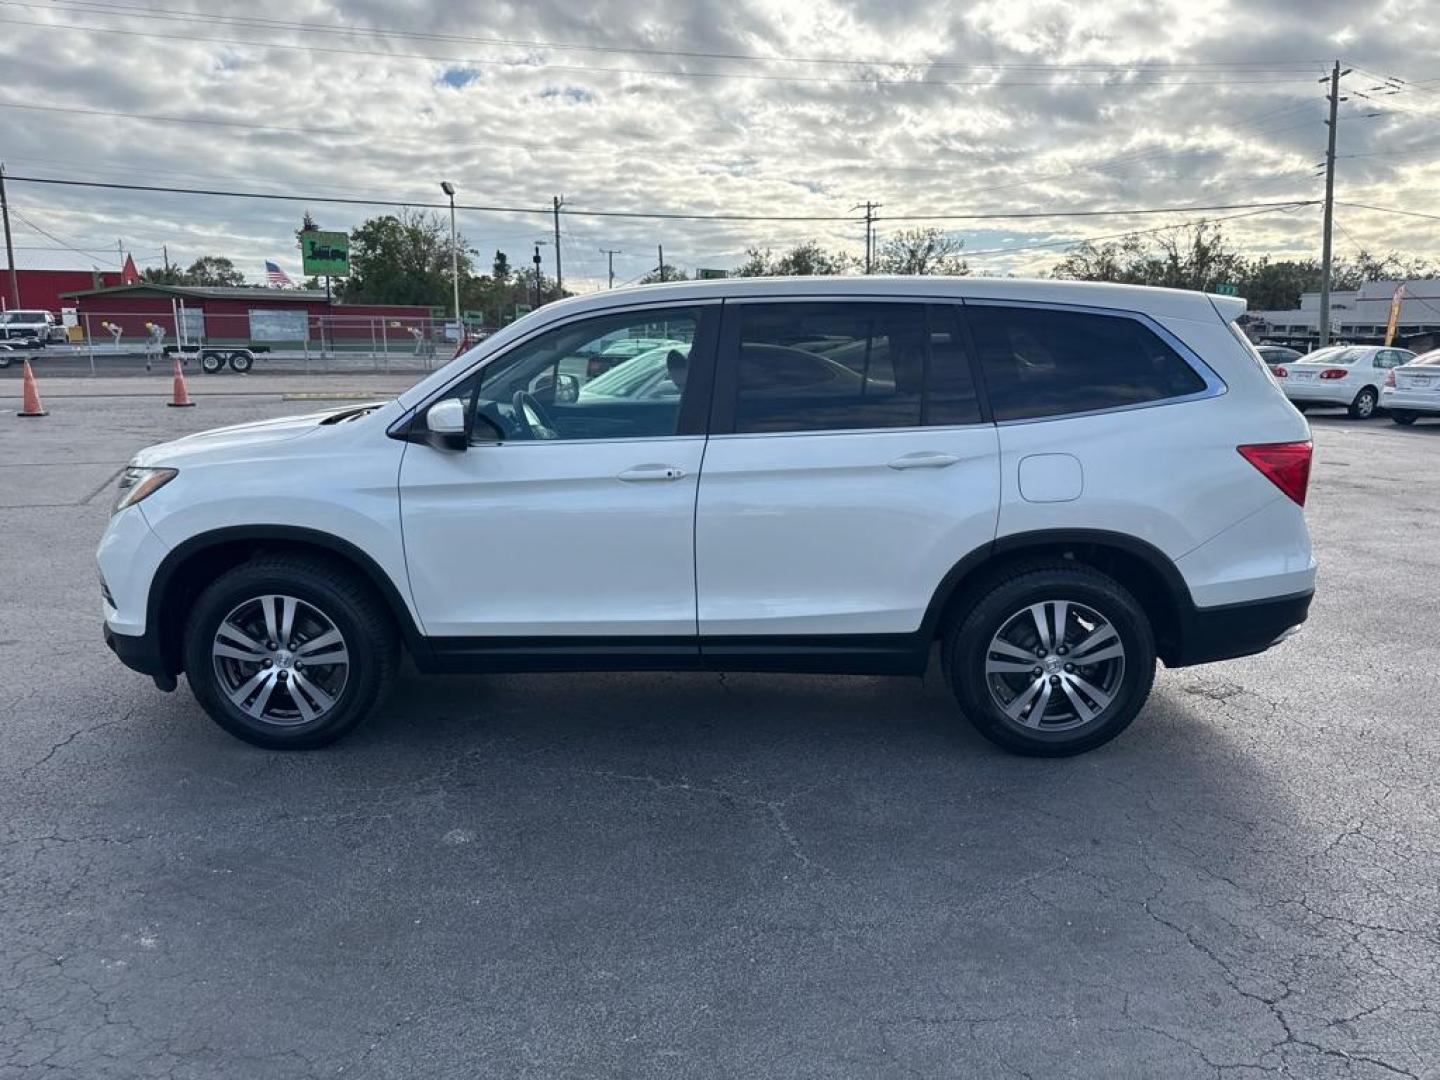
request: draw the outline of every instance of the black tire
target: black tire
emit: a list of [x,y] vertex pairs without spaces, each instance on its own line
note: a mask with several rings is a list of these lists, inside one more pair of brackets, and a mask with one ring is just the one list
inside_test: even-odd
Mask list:
[[[976,603],[949,628],[943,647],[947,677],[965,715],[983,736],[1010,752],[1037,757],[1069,756],[1094,749],[1120,734],[1134,719],[1148,697],[1154,678],[1155,646],[1150,620],[1132,595],[1111,577],[1083,565],[1057,561],[1020,566],[990,583]],[[1089,609],[1112,626],[1125,650],[1107,704],[1089,719],[1072,718],[1073,727],[1045,730],[1043,717],[1035,728],[1006,715],[992,690],[991,678],[1029,680],[1031,675],[987,676],[986,664],[993,638],[1030,605],[1062,601]],[[1085,632],[1078,616],[1074,616],[1074,634]],[[1070,708],[1062,698],[1055,698],[1057,710]],[[1054,606],[1042,609],[1054,616]],[[1095,671],[1082,665],[1080,673]]]
[[229,359],[229,365],[232,371],[238,374],[243,374],[248,373],[253,365],[253,358],[246,353],[237,351],[230,354]]
[[[257,558],[226,572],[205,589],[191,609],[184,631],[185,672],[195,697],[214,721],[237,738],[271,749],[311,749],[334,742],[354,729],[378,707],[392,682],[398,665],[398,641],[391,614],[372,588],[345,566],[317,557],[284,554]],[[295,623],[300,626],[305,609],[321,614],[340,632],[349,660],[342,686],[336,690],[333,706],[312,719],[301,717],[281,723],[250,715],[232,700],[218,668],[225,664],[210,652],[221,622],[247,603],[271,594],[293,597],[303,605]],[[306,675],[313,679],[335,674],[314,661]],[[271,697],[280,703],[294,698],[277,689]],[[259,665],[239,670],[241,678]]]
[[1368,419],[1374,416],[1378,403],[1378,396],[1373,388],[1365,387],[1357,393],[1355,398],[1348,407],[1348,415],[1353,419]]
[[216,374],[223,370],[225,363],[225,358],[219,354],[206,352],[202,354],[200,363],[202,371],[208,374]]
[[1414,413],[1392,412],[1390,415],[1393,422],[1398,425],[1405,426],[1409,426],[1413,424],[1417,418]]

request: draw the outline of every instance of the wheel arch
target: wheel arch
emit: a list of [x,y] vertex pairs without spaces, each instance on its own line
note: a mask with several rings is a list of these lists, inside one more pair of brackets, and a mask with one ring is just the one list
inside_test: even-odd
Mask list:
[[1180,654],[1187,615],[1194,605],[1187,583],[1172,561],[1152,544],[1124,534],[1091,529],[1063,529],[1026,532],[1002,537],[966,555],[952,567],[933,594],[922,624],[922,636],[927,642],[943,634],[946,627],[976,601],[987,581],[1018,564],[1039,559],[1072,560],[1110,575],[1134,595],[1150,619],[1160,657],[1168,663]]
[[410,654],[418,660],[428,657],[428,647],[398,587],[374,559],[353,543],[322,531],[295,526],[257,525],[221,528],[193,536],[174,548],[162,561],[153,578],[147,604],[146,627],[155,633],[159,651],[167,670],[176,674],[184,669],[182,633],[186,612],[205,585],[222,573],[261,554],[286,553],[310,553],[344,565],[375,590],[390,613]]

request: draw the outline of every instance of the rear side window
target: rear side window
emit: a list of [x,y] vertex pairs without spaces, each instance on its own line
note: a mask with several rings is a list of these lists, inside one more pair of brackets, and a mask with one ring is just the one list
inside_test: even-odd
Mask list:
[[966,308],[996,421],[1034,418],[1141,404],[1202,392],[1206,382],[1174,349],[1141,322],[1127,316],[971,303]]
[[979,411],[968,359],[960,345],[955,319],[944,309],[930,312],[925,304],[844,302],[737,304],[739,357],[735,431],[744,433],[874,429],[978,422]]

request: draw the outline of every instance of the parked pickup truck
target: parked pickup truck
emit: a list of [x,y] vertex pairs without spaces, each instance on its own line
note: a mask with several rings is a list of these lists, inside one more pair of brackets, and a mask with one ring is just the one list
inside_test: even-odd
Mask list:
[[37,309],[15,309],[0,313],[0,340],[33,343],[38,346],[54,343],[64,343],[67,339],[66,329],[49,311]]

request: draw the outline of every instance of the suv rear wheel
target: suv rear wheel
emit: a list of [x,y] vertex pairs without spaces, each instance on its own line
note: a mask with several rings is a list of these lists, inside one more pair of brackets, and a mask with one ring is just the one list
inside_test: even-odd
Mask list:
[[199,597],[186,624],[184,644],[186,676],[199,703],[221,727],[247,742],[274,749],[304,749],[329,744],[352,730],[377,707],[395,673],[398,647],[391,617],[373,592],[344,568],[320,559],[280,555],[254,559],[221,575]]
[[963,618],[950,627],[944,650],[947,673],[962,710],[984,736],[1007,750],[1031,756],[1066,756],[1092,749],[1112,739],[1129,725],[1150,694],[1155,669],[1155,647],[1149,619],[1130,593],[1108,576],[1082,565],[1057,563],[1022,567],[993,584]]

